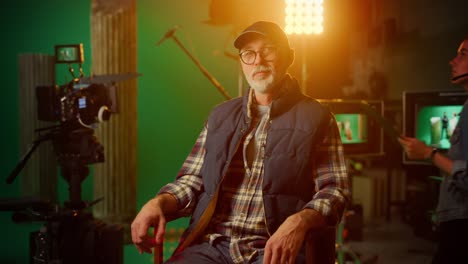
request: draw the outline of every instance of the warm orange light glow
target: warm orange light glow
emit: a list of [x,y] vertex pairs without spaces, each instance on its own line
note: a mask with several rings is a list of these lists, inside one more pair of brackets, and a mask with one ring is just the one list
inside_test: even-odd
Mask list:
[[323,32],[323,0],[285,0],[286,4],[285,11],[285,19],[286,25],[285,30],[287,34],[304,34],[308,35],[313,34],[319,34]]

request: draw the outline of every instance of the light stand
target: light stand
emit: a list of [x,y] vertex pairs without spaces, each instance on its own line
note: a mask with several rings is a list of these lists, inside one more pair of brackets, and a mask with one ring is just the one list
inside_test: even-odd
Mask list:
[[285,31],[286,33],[301,36],[302,52],[302,59],[301,88],[303,93],[307,94],[308,71],[307,58],[307,37],[312,34],[317,35],[323,33],[323,0],[285,0],[286,7],[285,8],[285,20],[286,24]]

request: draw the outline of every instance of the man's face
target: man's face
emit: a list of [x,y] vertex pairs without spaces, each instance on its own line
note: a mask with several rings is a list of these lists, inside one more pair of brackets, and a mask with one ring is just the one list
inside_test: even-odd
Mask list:
[[[450,61],[450,64],[452,68],[452,78],[468,73],[468,40],[466,40],[461,43],[457,52],[457,56]],[[468,76],[466,76],[452,81],[453,84],[468,84]]]
[[242,47],[240,53],[244,60],[241,60],[242,69],[248,83],[257,93],[266,94],[275,92],[274,90],[277,85],[284,77],[289,66],[290,62],[281,50],[266,38],[260,37],[252,40]]

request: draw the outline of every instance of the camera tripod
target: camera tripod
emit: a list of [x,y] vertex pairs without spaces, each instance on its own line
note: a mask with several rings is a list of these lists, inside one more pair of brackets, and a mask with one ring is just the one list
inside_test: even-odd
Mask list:
[[104,154],[102,145],[97,142],[92,129],[84,128],[71,124],[61,124],[63,125],[44,129],[47,133],[38,137],[7,179],[7,183],[11,183],[25,165],[32,153],[42,141],[51,140],[61,168],[62,175],[69,185],[69,200],[65,202],[63,209],[59,205],[37,199],[21,199],[4,203],[0,208],[14,211],[13,220],[18,223],[25,222],[45,222],[44,226],[38,231],[31,233],[29,238],[31,263],[38,264],[48,263],[56,264],[106,263],[123,264],[123,228],[116,225],[108,225],[101,221],[93,218],[92,214],[85,210],[103,199],[101,198],[89,203],[81,200],[81,183],[89,174],[88,164],[104,162]]

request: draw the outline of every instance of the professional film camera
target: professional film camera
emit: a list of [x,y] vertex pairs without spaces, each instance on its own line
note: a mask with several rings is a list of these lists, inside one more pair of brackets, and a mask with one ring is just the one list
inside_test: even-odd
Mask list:
[[101,84],[86,84],[80,83],[78,79],[60,87],[54,86],[42,86],[36,87],[36,91],[38,104],[38,119],[45,121],[59,121],[64,124],[67,124],[76,121],[84,127],[87,127],[93,123],[107,121],[110,117],[112,105],[115,104],[115,87]]
[[[85,210],[102,199],[91,202],[86,202],[81,199],[81,183],[88,176],[89,170],[88,165],[93,163],[104,162],[104,149],[94,135],[94,128],[97,123],[108,120],[112,112],[117,112],[115,82],[137,77],[138,74],[115,75],[84,77],[81,68],[83,61],[83,45],[78,45],[61,45],[55,47],[55,53],[56,63],[68,63],[73,79],[70,83],[64,85],[42,86],[36,87],[36,95],[39,120],[56,122],[57,125],[36,130],[38,136],[8,178],[6,183],[11,183],[22,169],[33,152],[41,142],[51,140],[60,167],[62,175],[69,185],[69,200],[64,203],[64,207],[45,201],[33,198],[24,198],[0,202],[0,209],[14,211],[13,218],[14,222],[26,222],[35,221],[46,222],[42,229],[30,234],[30,247],[31,263],[58,263],[62,264],[95,263],[105,263],[118,264],[123,263],[123,232],[122,227],[115,225],[108,225],[94,218],[91,213]],[[78,63],[80,67],[80,76],[75,78],[73,71],[72,63]]]
[[[65,85],[59,86],[40,86],[36,88],[36,92],[38,105],[38,119],[45,121],[59,121],[68,128],[70,124],[78,125],[78,123],[84,127],[89,127],[91,124],[108,120],[111,112],[116,112],[116,97],[115,86],[111,83],[126,78],[136,77],[136,75],[117,75],[101,76],[90,78],[85,78],[81,69],[81,65],[83,62],[83,48],[81,44],[79,45],[61,45],[55,47],[55,51],[56,63],[69,63],[69,69],[73,77],[73,81]],[[80,67],[80,77],[76,79],[71,63],[79,63]]]

